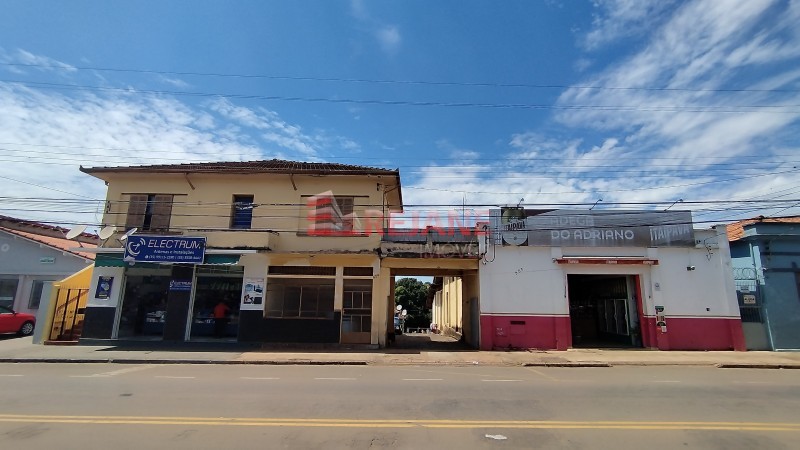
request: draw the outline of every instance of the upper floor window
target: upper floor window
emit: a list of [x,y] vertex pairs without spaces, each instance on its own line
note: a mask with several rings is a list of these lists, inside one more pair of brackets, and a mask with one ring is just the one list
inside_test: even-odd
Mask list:
[[141,231],[169,231],[174,195],[170,194],[131,194],[129,204],[125,227],[129,229],[136,227]]
[[254,204],[253,206],[254,196],[252,195],[233,195],[233,205],[231,215],[231,223],[230,227],[234,229],[250,229],[252,225],[252,219]]
[[357,201],[368,197],[346,196],[320,195],[316,196],[302,196],[307,213],[301,215],[301,225],[300,230],[312,235],[348,235],[359,231],[359,223],[357,207]]

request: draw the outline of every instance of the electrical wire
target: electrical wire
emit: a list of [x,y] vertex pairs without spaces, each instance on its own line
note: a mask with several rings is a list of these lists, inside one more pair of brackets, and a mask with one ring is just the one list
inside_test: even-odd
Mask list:
[[256,74],[202,72],[194,71],[172,71],[126,68],[111,68],[68,65],[64,66],[27,63],[20,63],[2,62],[0,66],[17,67],[30,67],[72,71],[78,70],[83,71],[109,72],[182,76],[196,76],[226,78],[244,78],[278,80],[381,84],[472,87],[517,88],[552,89],[609,90],[636,91],[698,92],[759,93],[789,93],[800,92],[800,89],[787,88],[783,89],[725,88],[687,88],[665,87],[634,87],[586,85],[550,84],[484,82],[465,82],[443,81],[374,79],[276,75]]

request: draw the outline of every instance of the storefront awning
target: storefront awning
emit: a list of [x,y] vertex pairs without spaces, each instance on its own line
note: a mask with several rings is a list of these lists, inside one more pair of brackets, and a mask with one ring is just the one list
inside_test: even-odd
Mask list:
[[642,258],[618,257],[564,257],[553,259],[558,264],[584,264],[607,265],[658,265],[659,261],[656,259]]
[[204,260],[203,265],[234,265],[238,264],[241,254],[206,254]]

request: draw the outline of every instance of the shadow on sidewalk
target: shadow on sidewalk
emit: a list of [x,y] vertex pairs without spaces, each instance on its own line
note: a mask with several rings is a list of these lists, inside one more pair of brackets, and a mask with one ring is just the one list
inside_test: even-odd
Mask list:
[[80,346],[100,346],[95,352],[168,352],[191,353],[265,353],[353,353],[418,354],[425,352],[471,352],[476,350],[455,339],[439,335],[425,334],[406,334],[396,336],[395,342],[386,348],[379,348],[375,345],[343,344],[289,343],[243,343],[231,340],[215,341],[189,341],[127,340],[80,339]]

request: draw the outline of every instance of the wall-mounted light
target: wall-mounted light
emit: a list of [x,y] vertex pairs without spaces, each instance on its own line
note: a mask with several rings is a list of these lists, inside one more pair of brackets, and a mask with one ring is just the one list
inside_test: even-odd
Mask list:
[[697,268],[693,265],[687,266],[687,271],[693,271]]

